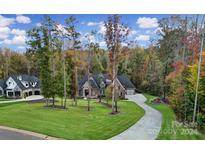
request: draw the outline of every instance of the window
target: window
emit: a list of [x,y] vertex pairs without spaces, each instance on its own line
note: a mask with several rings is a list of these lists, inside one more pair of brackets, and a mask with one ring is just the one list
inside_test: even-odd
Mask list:
[[26,88],[29,87],[29,83],[28,82],[24,82],[24,85]]
[[35,91],[34,94],[36,95],[40,95],[40,91]]
[[36,86],[37,82],[32,82],[30,83],[34,88]]
[[19,97],[20,95],[21,97],[21,92],[19,91],[15,91],[15,96]]
[[13,96],[13,92],[8,92],[8,96]]

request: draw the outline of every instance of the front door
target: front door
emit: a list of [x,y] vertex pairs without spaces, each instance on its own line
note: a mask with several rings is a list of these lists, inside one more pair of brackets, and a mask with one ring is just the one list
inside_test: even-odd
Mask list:
[[84,97],[87,97],[89,94],[89,90],[88,89],[84,89]]

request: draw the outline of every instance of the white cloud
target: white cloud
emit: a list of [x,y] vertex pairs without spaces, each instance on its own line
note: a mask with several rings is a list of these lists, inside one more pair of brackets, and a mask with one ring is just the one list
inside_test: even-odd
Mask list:
[[0,27],[5,27],[10,25],[14,23],[15,21],[15,19],[13,18],[7,18],[1,15],[0,16]]
[[93,43],[97,43],[96,42],[95,36],[91,35],[89,35],[87,36],[89,41]]
[[9,36],[10,32],[10,28],[8,27],[0,27],[0,39],[7,39]]
[[105,35],[106,29],[104,24],[102,22],[99,26],[99,30],[98,33],[101,34]]
[[135,40],[138,41],[147,41],[151,38],[150,37],[149,35],[139,35],[138,38],[137,36]]
[[16,29],[12,29],[11,34],[16,35],[17,35],[20,36],[18,35],[25,36],[26,35],[26,31],[24,30]]
[[36,23],[36,27],[40,27],[41,25],[41,23]]
[[128,44],[124,42],[123,42],[120,44],[124,47],[128,46]]
[[26,37],[24,36],[18,35],[20,36],[15,36],[11,39],[6,39],[2,42],[5,44],[12,45],[10,44],[15,45],[25,45],[26,39]]
[[67,30],[65,29],[63,25],[59,24],[56,26],[58,31],[61,32],[62,35],[68,34]]
[[99,41],[99,46],[102,47],[106,47],[106,42],[105,41],[101,41],[100,43]]
[[102,22],[89,22],[88,21],[87,26],[95,26],[102,25],[104,23]]
[[[121,31],[121,34],[124,35],[125,35],[128,29],[129,34],[128,32],[128,37],[131,37],[137,34],[139,32],[135,30],[131,30],[129,27],[125,27],[121,25],[119,25],[119,27],[124,28],[125,31]],[[98,33],[104,35],[105,35],[106,31],[106,29],[104,24],[103,21],[100,25],[99,23],[99,29]]]
[[152,34],[154,32],[150,30],[146,30],[145,33],[148,34]]
[[13,44],[22,45],[24,45],[26,41],[26,37],[24,36],[13,36],[15,37],[11,40],[13,40]]
[[80,41],[83,42],[88,42],[86,43],[90,42],[95,43],[97,42],[95,36],[90,34],[91,33],[85,33],[85,34],[81,36]]
[[158,27],[158,19],[156,18],[145,17],[141,17],[139,18],[138,19],[136,23],[139,25],[140,28],[153,28]]
[[31,19],[28,17],[21,15],[17,15],[16,20],[18,23],[26,24],[31,23]]
[[139,32],[135,30],[130,30],[129,33],[129,35],[127,36],[131,37],[137,34]]

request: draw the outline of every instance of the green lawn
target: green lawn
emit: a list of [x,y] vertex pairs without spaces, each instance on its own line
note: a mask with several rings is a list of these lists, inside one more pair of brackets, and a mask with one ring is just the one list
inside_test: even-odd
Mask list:
[[[24,102],[20,103],[4,104],[0,104],[0,125],[2,125],[17,128],[31,131],[49,135],[50,136],[68,139],[107,139],[118,134],[122,132],[131,126],[137,121],[144,115],[144,110],[138,106],[134,103],[129,101],[119,101],[119,107],[120,113],[116,115],[110,115],[111,108],[106,107],[105,105],[99,104],[92,102],[91,104],[92,108],[90,112],[86,111],[87,100],[80,100],[77,107],[73,106],[69,106],[68,110],[57,109],[45,108],[43,103],[31,103],[29,104]],[[71,104],[71,102],[68,103]]]
[[0,97],[0,102],[2,101],[6,101],[13,100],[5,97]]
[[148,94],[144,94],[148,99],[148,100],[146,103],[150,106],[158,110],[162,113],[163,118],[162,125],[159,135],[157,139],[164,140],[184,140],[205,139],[205,136],[198,132],[198,131],[188,128],[184,126],[180,123],[176,121],[175,113],[174,112],[169,105],[161,104],[151,104],[150,101],[151,100],[157,97],[149,95]]

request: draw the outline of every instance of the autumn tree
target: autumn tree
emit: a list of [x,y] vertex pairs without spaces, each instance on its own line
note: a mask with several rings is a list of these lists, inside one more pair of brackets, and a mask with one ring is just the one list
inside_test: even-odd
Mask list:
[[169,93],[170,86],[167,82],[166,84],[166,77],[169,73],[173,71],[174,69],[172,66],[172,64],[180,58],[180,54],[182,50],[183,44],[182,39],[184,36],[185,31],[186,33],[184,26],[184,19],[179,16],[170,16],[172,17],[160,19],[159,23],[160,31],[157,33],[160,35],[159,44],[159,55],[161,62],[162,60],[163,68],[163,85],[162,83],[163,98],[167,98],[166,97]]
[[128,34],[129,34],[129,28],[121,22],[120,16],[118,15],[111,15],[113,16],[109,16],[107,21],[106,21],[104,25],[105,27],[105,40],[109,54],[109,65],[111,69],[110,74],[111,74],[112,86],[112,112],[113,114],[117,112],[118,112],[117,107],[117,101],[115,97],[116,95],[116,80],[118,72],[118,68],[119,60],[121,59],[123,51],[122,48],[122,43],[126,42]]

